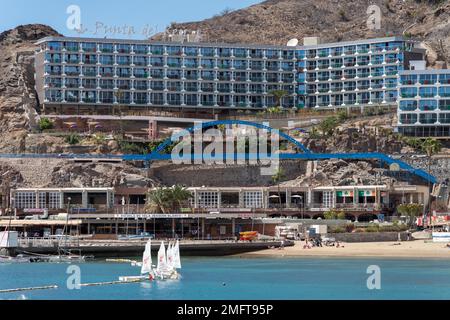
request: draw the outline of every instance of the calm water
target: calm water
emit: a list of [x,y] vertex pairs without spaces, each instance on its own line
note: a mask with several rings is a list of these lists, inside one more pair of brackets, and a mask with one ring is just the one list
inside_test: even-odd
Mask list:
[[[104,300],[111,299],[134,300],[215,299],[220,300],[235,299],[296,299],[450,299],[450,261],[442,260],[337,259],[300,258],[296,259],[276,258],[247,259],[241,258],[184,258],[183,262],[182,281],[132,284],[97,287],[87,287],[80,290],[68,290],[66,286],[68,264],[30,264],[0,265],[0,289],[48,285],[58,284],[59,289],[17,293],[0,294],[0,299],[97,299]],[[119,275],[138,275],[139,269],[126,264],[99,262],[81,264],[81,283],[118,280]],[[378,265],[381,269],[382,290],[368,290],[366,284],[368,276],[366,270],[369,265]]]

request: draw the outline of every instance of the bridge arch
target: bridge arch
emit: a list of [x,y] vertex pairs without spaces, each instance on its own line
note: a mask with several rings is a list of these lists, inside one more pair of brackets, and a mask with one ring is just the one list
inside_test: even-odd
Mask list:
[[156,148],[151,154],[159,154],[165,150],[166,148],[174,143],[187,132],[192,133],[196,131],[221,125],[241,125],[253,127],[259,129],[266,130],[271,133],[274,132],[288,141],[305,153],[310,153],[312,152],[308,149],[301,143],[289,135],[271,127],[266,125],[254,122],[241,120],[220,120],[216,121],[206,122],[184,130],[177,134],[167,139]]

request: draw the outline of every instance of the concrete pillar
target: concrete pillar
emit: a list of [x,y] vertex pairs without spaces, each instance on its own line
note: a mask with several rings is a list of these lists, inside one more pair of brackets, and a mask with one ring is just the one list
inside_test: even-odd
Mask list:
[[356,188],[354,188],[353,191],[354,196],[353,197],[353,203],[356,207],[359,201],[359,190]]
[[414,201],[413,197],[413,193],[411,193],[409,194],[410,198],[410,203],[413,203]]
[[269,207],[269,192],[267,190],[263,190],[263,207],[264,209],[268,209]]
[[111,204],[111,192],[108,190],[106,194],[106,208],[110,208],[112,207]]
[[292,193],[290,189],[286,189],[286,208],[291,208],[291,203],[292,197],[291,199]]
[[218,198],[217,205],[217,209],[220,209],[221,207],[222,196],[222,192],[219,190],[217,190],[218,195],[217,198]]
[[313,198],[313,191],[311,187],[308,187],[307,196],[307,206],[310,207],[311,207],[312,202]]
[[82,208],[87,208],[88,206],[88,192],[85,190],[83,190],[82,195]]
[[239,195],[239,207],[241,208],[245,208],[244,195],[244,191],[240,190]]
[[232,235],[234,236],[236,232],[235,218],[232,218]]
[[418,193],[418,202],[422,204],[425,202],[423,201],[424,199],[424,194],[422,193]]
[[40,207],[39,202],[39,191],[36,190],[35,193],[35,208],[39,208]]
[[59,207],[60,209],[64,209],[64,193],[61,191],[59,191],[59,198],[60,196],[59,201],[60,202]]
[[332,193],[332,203],[331,208],[335,208],[336,206],[337,201],[336,198],[336,190],[337,189],[333,188]]
[[198,194],[197,190],[194,190],[194,208],[197,209],[199,208]]

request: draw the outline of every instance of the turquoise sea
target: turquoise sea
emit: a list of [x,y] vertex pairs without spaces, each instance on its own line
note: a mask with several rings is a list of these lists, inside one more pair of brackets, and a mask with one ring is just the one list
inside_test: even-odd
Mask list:
[[[79,290],[68,290],[66,283],[69,276],[66,272],[69,264],[0,264],[0,289],[52,285],[57,284],[59,289],[9,293],[0,293],[0,300],[8,299],[105,300],[115,299],[126,300],[249,300],[257,299],[284,300],[337,299],[450,299],[450,260],[366,259],[304,258],[214,258],[183,258],[182,280],[162,282],[114,285],[98,287],[86,287]],[[119,276],[139,274],[140,269],[127,264],[109,263],[101,261],[79,264],[81,272],[81,283],[86,283],[118,280]],[[381,290],[368,290],[367,285],[367,268],[372,265],[380,266],[381,273]]]

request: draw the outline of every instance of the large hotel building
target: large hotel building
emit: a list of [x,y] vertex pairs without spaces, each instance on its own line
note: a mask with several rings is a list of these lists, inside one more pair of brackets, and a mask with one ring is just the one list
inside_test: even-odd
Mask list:
[[407,68],[409,60],[422,60],[424,51],[415,47],[414,42],[400,37],[393,37],[323,44],[316,38],[306,38],[303,46],[278,46],[164,42],[56,37],[48,37],[37,42],[40,47],[36,54],[36,86],[41,104],[45,113],[74,114],[86,110],[100,114],[107,114],[118,104],[131,111],[164,108],[168,110],[211,108],[227,110],[234,109],[261,109],[274,106],[278,103],[272,92],[280,89],[288,93],[281,99],[282,106],[288,108],[333,108],[372,105],[395,105],[397,101],[397,85],[399,72]]
[[399,90],[398,127],[399,132],[405,135],[420,137],[450,137],[450,69],[430,70],[425,70],[424,63],[421,67],[410,70],[401,71],[399,81]]

